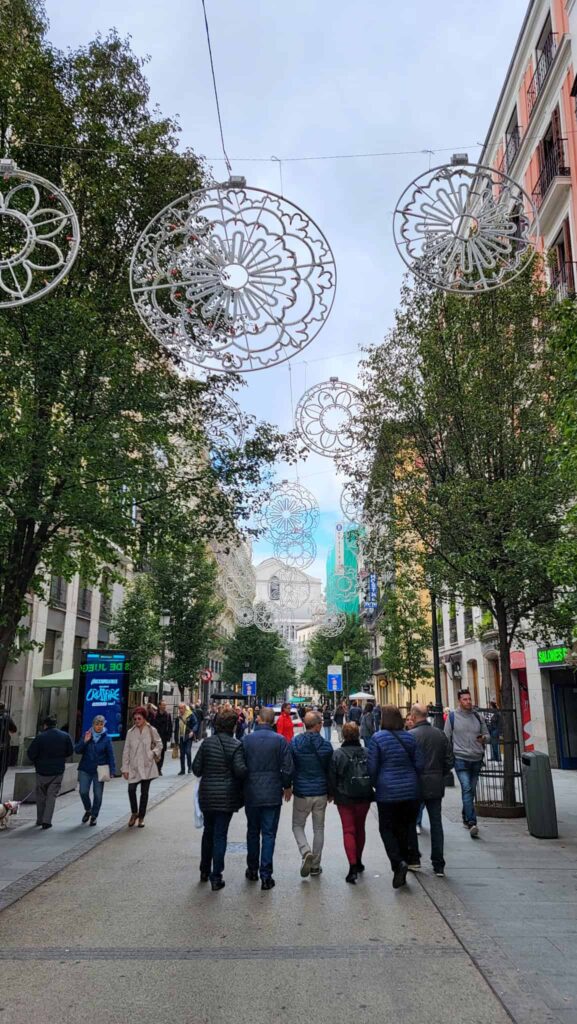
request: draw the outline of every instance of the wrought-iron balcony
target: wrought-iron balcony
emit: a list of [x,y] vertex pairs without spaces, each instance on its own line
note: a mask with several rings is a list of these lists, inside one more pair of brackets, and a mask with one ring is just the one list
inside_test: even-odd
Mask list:
[[562,301],[570,297],[574,297],[576,292],[577,270],[577,264],[574,262],[565,262],[556,264],[551,270],[551,287],[557,294],[558,301]]
[[566,139],[558,139],[548,154],[545,159],[538,179],[532,194],[536,208],[539,210],[556,177],[570,177],[570,169],[567,165],[565,155]]
[[557,51],[558,39],[557,33],[550,33],[545,42],[539,56],[535,71],[527,90],[527,94],[528,114],[531,115],[539,95],[542,90],[555,57]]
[[521,144],[521,134],[518,126],[513,131],[508,134],[505,148],[497,169],[501,173],[508,173],[514,161]]

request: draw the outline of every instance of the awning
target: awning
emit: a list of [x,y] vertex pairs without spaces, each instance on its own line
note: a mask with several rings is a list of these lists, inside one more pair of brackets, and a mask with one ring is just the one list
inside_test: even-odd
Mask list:
[[65,670],[47,675],[33,680],[33,688],[37,689],[52,688],[62,688],[71,689],[73,680],[73,667]]
[[158,693],[158,685],[153,682],[148,682],[144,683],[140,683],[132,685],[128,688],[131,692]]

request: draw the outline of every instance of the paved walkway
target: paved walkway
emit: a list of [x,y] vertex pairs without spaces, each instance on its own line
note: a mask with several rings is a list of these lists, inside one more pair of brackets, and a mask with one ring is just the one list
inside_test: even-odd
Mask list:
[[0,916],[0,1009],[13,1024],[76,1022],[89,1004],[92,1024],[136,1021],[146,1024],[169,1018],[183,1024],[220,1024],[235,1019],[260,1024],[280,1016],[284,1023],[349,1021],[352,1011],[366,1023],[497,1024],[512,1020],[525,1024],[577,1024],[574,963],[577,946],[577,774],[555,772],[560,840],[546,841],[530,838],[524,821],[483,821],[477,843],[459,825],[459,788],[448,793],[445,808],[447,878],[435,879],[428,864],[428,832],[422,834],[424,872],[410,879],[408,888],[394,893],[374,819],[370,821],[365,875],[356,887],[346,885],[340,826],[335,808],[328,808],[324,874],[318,879],[300,880],[298,855],[290,829],[290,806],[283,809],[275,867],[277,889],[267,894],[245,880],[244,812],[232,819],[225,890],[215,894],[197,882],[200,835],[192,826],[192,780],[173,777],[179,765],[170,763],[167,775],[152,786],[158,802],[148,815],[146,830],[127,831],[126,785],[119,780],[107,786],[101,824],[95,830],[79,824],[81,809],[77,794],[62,798],[49,834],[26,825],[0,835],[0,905],[12,903]]

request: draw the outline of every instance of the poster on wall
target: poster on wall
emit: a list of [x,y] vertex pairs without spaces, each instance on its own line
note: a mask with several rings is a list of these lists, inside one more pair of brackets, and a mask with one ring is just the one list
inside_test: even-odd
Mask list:
[[81,654],[79,692],[78,696],[77,739],[91,728],[95,715],[103,715],[106,721],[106,728],[110,739],[124,740],[126,733],[128,706],[130,662],[130,656],[126,651],[86,650]]

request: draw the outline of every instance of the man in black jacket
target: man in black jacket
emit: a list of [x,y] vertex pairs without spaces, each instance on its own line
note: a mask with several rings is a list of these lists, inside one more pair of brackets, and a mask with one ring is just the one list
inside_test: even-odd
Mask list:
[[273,877],[273,856],[283,796],[286,802],[292,798],[292,788],[293,761],[290,747],[285,738],[273,730],[275,714],[273,709],[264,707],[259,710],[254,731],[242,738],[248,774],[244,784],[245,806],[247,821],[247,864],[246,877],[253,882],[258,880],[260,867],[261,889],[271,890],[275,884]]
[[2,788],[2,783],[9,764],[11,735],[17,733],[17,728],[9,713],[6,709],[5,703],[0,701],[0,792]]
[[56,719],[50,716],[44,720],[42,731],[37,735],[28,748],[27,757],[34,765],[36,772],[36,795],[37,817],[36,825],[46,830],[52,827],[52,821],[55,805],[55,801],[60,789],[64,772],[66,758],[73,754],[73,744],[69,734],[56,728]]
[[[425,705],[417,703],[412,706],[410,714],[412,726],[412,734],[425,759],[425,766],[420,777],[422,793],[422,800],[428,812],[431,834],[431,861],[436,875],[443,878],[445,865],[444,854],[444,839],[441,808],[445,789],[444,779],[454,765],[454,759],[450,744],[443,731],[431,725],[427,720],[428,711]],[[410,868],[417,869],[420,865],[420,857],[415,821],[410,838],[410,845],[412,852]]]
[[158,765],[159,774],[162,775],[162,769],[167,746],[171,739],[173,731],[173,724],[171,715],[167,710],[166,700],[161,700],[158,707],[158,711],[154,721],[154,725],[161,739],[163,748]]

